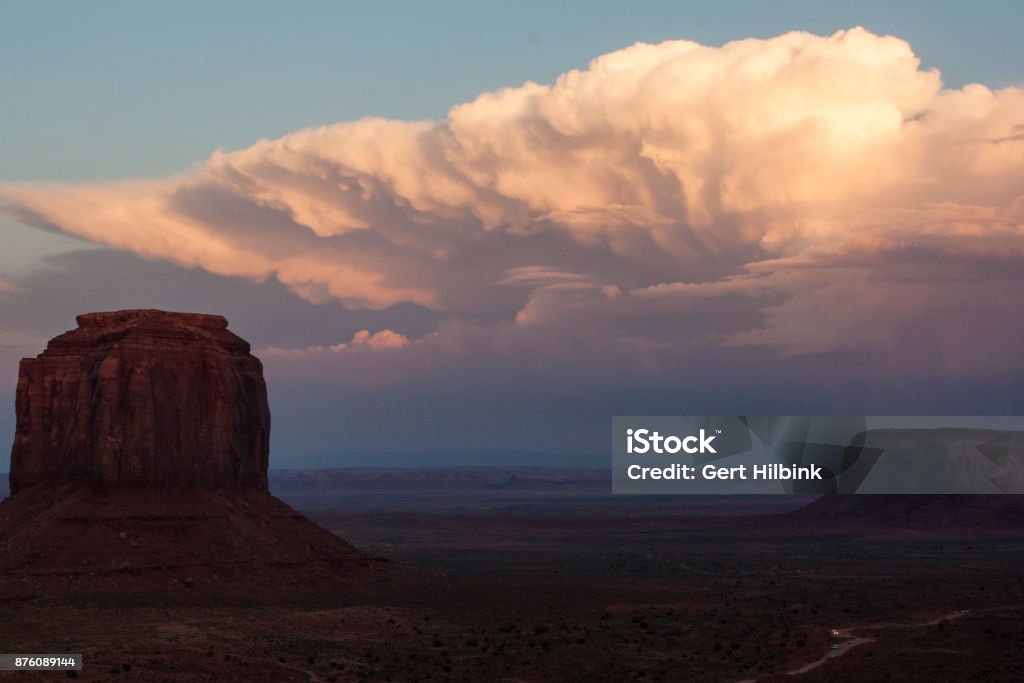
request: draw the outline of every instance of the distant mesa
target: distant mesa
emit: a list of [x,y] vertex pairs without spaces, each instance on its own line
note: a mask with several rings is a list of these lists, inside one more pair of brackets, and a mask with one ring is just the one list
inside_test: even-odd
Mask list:
[[267,492],[270,416],[261,362],[250,353],[250,345],[231,331],[222,316],[145,309],[78,315],[78,327],[51,340],[43,353],[21,362],[16,403],[16,433],[11,456],[10,497],[0,503],[0,595],[116,590],[131,591],[211,585],[312,586],[380,563],[307,519]]
[[[792,517],[816,524],[848,524],[927,532],[959,531],[1004,533],[1008,530],[1016,531],[1024,522],[1024,496],[1014,493],[999,494],[878,494],[824,495],[794,513]],[[879,429],[867,433],[866,440],[901,467],[923,479],[932,471],[956,465],[964,453],[977,449],[997,466],[992,471],[998,473],[1006,467],[1006,455],[1024,450],[1024,433],[972,428],[941,428],[937,429]],[[958,477],[975,474],[974,470],[960,470]],[[1020,473],[1012,473],[1011,482],[1020,481]],[[1003,490],[1017,490],[1003,482]]]

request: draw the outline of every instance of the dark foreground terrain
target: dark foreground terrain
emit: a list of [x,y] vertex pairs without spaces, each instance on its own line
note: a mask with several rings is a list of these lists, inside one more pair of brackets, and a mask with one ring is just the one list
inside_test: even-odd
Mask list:
[[[810,500],[790,498],[612,497],[607,474],[599,470],[432,470],[271,472],[271,490],[294,507],[364,551],[392,559],[385,570],[319,586],[267,585],[259,595],[234,590],[223,582],[200,580],[145,594],[112,591],[80,597],[9,599],[0,606],[0,641],[4,652],[84,652],[86,665],[77,680],[212,681],[510,681],[784,681],[1020,681],[1024,657],[1024,533],[1001,512],[914,517],[905,511],[872,515],[793,512]],[[8,673],[5,680],[67,680],[67,674]],[[123,585],[133,586],[130,568]]]

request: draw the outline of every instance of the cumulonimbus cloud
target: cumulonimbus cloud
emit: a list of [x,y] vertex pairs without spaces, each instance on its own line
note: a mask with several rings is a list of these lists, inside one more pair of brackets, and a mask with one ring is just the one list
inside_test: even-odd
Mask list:
[[[612,330],[638,330],[638,311],[661,319],[712,300],[754,302],[747,328],[733,322],[709,338],[721,344],[765,344],[801,354],[886,338],[863,331],[886,300],[903,311],[936,305],[931,280],[962,293],[951,281],[985,279],[995,263],[1018,262],[1024,251],[1024,90],[1012,87],[994,91],[978,84],[944,90],[938,71],[923,69],[906,41],[857,28],[823,37],[801,32],[710,47],[687,41],[637,45],[596,58],[584,69],[565,73],[552,84],[531,83],[490,92],[451,109],[445,120],[414,122],[368,119],[292,133],[236,152],[218,152],[191,172],[170,178],[81,185],[25,183],[0,185],[5,211],[25,223],[44,225],[114,248],[230,276],[277,279],[311,302],[334,298],[354,307],[381,308],[408,301],[441,311],[482,310],[515,302],[507,321],[522,326],[587,322]],[[855,298],[841,326],[823,322],[827,307],[840,304]],[[884,291],[915,281],[894,298]]]

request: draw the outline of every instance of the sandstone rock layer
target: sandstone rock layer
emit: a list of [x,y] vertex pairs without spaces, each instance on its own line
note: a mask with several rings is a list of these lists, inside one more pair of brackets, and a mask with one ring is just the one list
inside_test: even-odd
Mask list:
[[78,315],[78,328],[54,338],[38,357],[21,361],[16,403],[17,425],[11,460],[11,494],[41,482],[85,483],[97,489],[162,487],[193,488],[242,488],[266,491],[270,418],[261,362],[251,354],[249,344],[227,329],[227,321],[221,316],[149,310],[132,310]]

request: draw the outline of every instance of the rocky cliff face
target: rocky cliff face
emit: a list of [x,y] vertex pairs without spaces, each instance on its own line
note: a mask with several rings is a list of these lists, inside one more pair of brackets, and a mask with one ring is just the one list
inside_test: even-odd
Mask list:
[[227,321],[220,316],[144,310],[78,315],[78,328],[54,338],[38,357],[21,361],[16,403],[17,427],[12,452],[10,482],[12,495],[39,482],[68,482],[86,484],[98,489],[161,487],[198,488],[242,488],[266,491],[270,418],[261,362],[250,353],[250,345],[227,329]]

